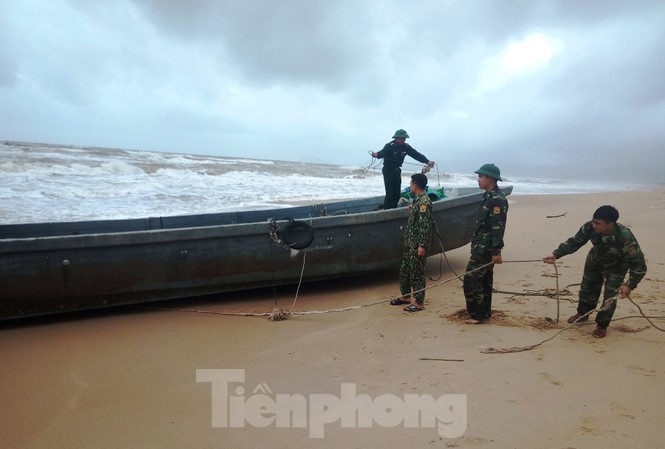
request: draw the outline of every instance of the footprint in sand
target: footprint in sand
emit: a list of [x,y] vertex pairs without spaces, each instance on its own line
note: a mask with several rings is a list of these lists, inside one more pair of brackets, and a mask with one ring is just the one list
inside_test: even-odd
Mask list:
[[542,378],[546,380],[554,385],[560,386],[563,385],[562,382],[554,379],[553,378],[549,373],[546,372],[542,372],[538,375]]
[[582,419],[582,426],[580,426],[580,430],[581,430],[585,433],[589,433],[593,435],[598,435],[597,429],[595,427],[595,423],[593,418],[591,417],[586,417]]
[[622,418],[631,419],[635,419],[635,416],[630,413],[628,408],[627,408],[620,404],[616,402],[612,402],[611,404],[612,410],[616,412],[618,417]]
[[655,370],[647,369],[638,366],[632,365],[625,366],[631,373],[652,377],[657,375],[657,373]]

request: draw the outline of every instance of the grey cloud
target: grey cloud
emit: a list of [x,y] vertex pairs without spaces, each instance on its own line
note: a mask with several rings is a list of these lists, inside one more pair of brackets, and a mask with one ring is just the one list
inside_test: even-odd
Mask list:
[[[653,167],[665,166],[662,155],[665,102],[665,28],[665,3],[658,1],[509,1],[373,0],[369,1],[253,0],[67,0],[56,5],[44,0],[11,0],[15,14],[0,16],[0,95],[6,120],[0,121],[0,138],[115,146],[258,157],[338,163],[365,163],[366,149],[378,149],[396,128],[405,127],[413,134],[413,145],[451,170],[466,170],[492,158],[508,173],[547,176],[604,176],[602,169],[589,173],[589,163],[609,168],[627,167],[625,176],[660,176]],[[478,89],[484,62],[504,49],[509,42],[520,40],[537,31],[561,39],[566,45],[546,69],[510,80],[493,90]],[[26,33],[20,31],[35,22],[41,29]]]
[[367,42],[359,41],[356,36],[365,34],[365,30],[356,29],[357,20],[343,11],[353,5],[354,14],[361,16],[366,13],[362,5],[354,2],[315,2],[294,0],[278,2],[267,0],[233,0],[221,2],[202,0],[191,2],[155,1],[136,1],[148,18],[167,34],[173,33],[207,47],[213,52],[228,58],[230,64],[238,67],[249,80],[268,85],[280,82],[288,84],[309,83],[317,84],[336,91],[350,82],[355,68],[363,64],[363,58],[368,52]]

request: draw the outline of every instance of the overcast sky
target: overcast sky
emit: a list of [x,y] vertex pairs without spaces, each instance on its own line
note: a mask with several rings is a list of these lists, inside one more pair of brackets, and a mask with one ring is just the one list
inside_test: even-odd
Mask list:
[[381,149],[399,127],[408,130],[411,146],[438,163],[442,172],[470,173],[486,162],[495,162],[505,175],[663,182],[665,167],[665,2],[660,0],[497,1],[227,0],[0,0],[0,140],[11,140],[368,166],[368,151]]

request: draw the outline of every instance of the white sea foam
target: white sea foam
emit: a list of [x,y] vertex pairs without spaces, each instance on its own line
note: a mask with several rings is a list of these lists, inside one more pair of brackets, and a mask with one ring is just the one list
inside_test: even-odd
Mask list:
[[[285,207],[301,201],[321,201],[383,195],[384,189],[380,168],[364,172],[360,167],[259,160],[234,157],[216,157],[123,150],[9,142],[0,143],[0,223],[48,222],[174,215]],[[640,186],[624,186],[530,178],[506,178],[504,184],[514,185],[514,193],[529,194],[585,193],[636,188]],[[477,186],[475,174],[440,174],[429,172],[430,186],[442,185],[447,189]],[[404,175],[403,186],[408,185],[408,176]]]

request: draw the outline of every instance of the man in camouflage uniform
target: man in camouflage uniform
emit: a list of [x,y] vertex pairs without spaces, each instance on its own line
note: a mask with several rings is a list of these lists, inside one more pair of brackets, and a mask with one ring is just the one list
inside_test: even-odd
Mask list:
[[[410,213],[404,239],[404,251],[399,276],[399,282],[401,298],[396,298],[391,301],[391,305],[409,304],[404,310],[411,312],[423,310],[424,305],[426,281],[425,276],[426,252],[430,242],[432,230],[432,204],[425,190],[427,183],[427,177],[421,173],[411,175],[410,190],[416,197],[410,207]],[[410,297],[412,293],[416,304],[410,304]]]
[[479,324],[491,318],[492,289],[493,285],[493,265],[502,263],[501,251],[504,246],[503,238],[507,219],[508,203],[504,194],[497,185],[497,181],[502,181],[499,168],[493,164],[485,164],[477,171],[479,188],[485,190],[477,215],[474,235],[471,244],[471,256],[467,266],[464,278],[464,291],[469,318],[465,322],[469,324]]
[[383,207],[385,209],[396,208],[401,194],[401,167],[407,155],[420,162],[425,163],[430,167],[435,166],[435,161],[431,161],[404,141],[410,137],[405,130],[400,129],[395,132],[392,141],[386,144],[383,149],[377,152],[372,152],[372,156],[379,159],[384,159],[382,172],[384,179],[384,183],[386,194]]
[[[586,258],[579,296],[577,313],[568,319],[569,323],[587,321],[586,313],[596,308],[604,283],[604,295],[603,304],[618,293],[622,298],[628,296],[643,278],[647,270],[644,256],[635,237],[627,227],[618,223],[619,213],[614,207],[606,205],[597,209],[591,220],[581,227],[575,236],[560,244],[554,252],[542,260],[547,263],[553,263],[563,256],[574,253],[590,240],[593,245]],[[612,301],[605,310],[599,311],[595,319],[597,326],[592,335],[597,338],[604,338],[616,307],[616,301]],[[624,279],[627,272],[629,273],[628,281],[624,284]]]

